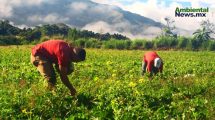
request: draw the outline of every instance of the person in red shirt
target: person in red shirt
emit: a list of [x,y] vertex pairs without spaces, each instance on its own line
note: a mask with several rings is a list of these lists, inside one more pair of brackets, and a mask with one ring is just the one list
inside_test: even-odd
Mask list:
[[56,80],[56,75],[54,69],[53,64],[55,64],[56,69],[59,73],[61,80],[65,86],[69,89],[72,96],[74,96],[76,94],[76,90],[75,89],[70,82],[67,75],[71,74],[73,71],[73,63],[71,62],[77,62],[84,61],[86,56],[86,52],[84,49],[71,46],[69,44],[62,40],[50,40],[39,44],[33,47],[31,53],[31,63],[35,66],[36,66],[41,75],[45,77],[45,78],[48,82],[48,88],[51,89],[55,88]]
[[150,52],[146,52],[143,57],[142,66],[142,74],[143,76],[145,72],[146,74],[146,71],[150,73],[150,76],[157,74],[158,72],[162,72],[163,68],[163,62],[161,58],[159,57],[157,53],[153,51],[148,51]]

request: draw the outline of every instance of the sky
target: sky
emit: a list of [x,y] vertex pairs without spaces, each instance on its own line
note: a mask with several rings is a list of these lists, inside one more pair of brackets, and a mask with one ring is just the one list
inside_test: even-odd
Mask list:
[[[215,0],[91,0],[94,2],[105,4],[114,5],[119,7],[125,10],[142,15],[143,16],[150,18],[158,22],[164,23],[165,24],[166,23],[164,19],[166,17],[168,17],[175,21],[174,25],[179,29],[182,29],[181,34],[189,35],[193,32],[200,27],[200,25],[201,21],[209,19],[210,21],[211,22],[215,24]],[[175,17],[175,11],[176,7],[183,8],[202,8],[209,8],[209,12],[205,15],[208,17],[194,17],[196,18],[188,17]]]
[[[90,0],[97,3],[104,4],[113,5],[119,7],[124,10],[144,16],[152,19],[155,21],[160,22],[164,24],[166,24],[165,17],[169,17],[171,19],[175,21],[174,24],[179,35],[186,35],[184,36],[190,35],[199,28],[200,28],[200,23],[204,20],[210,19],[210,23],[211,22],[215,24],[215,0]],[[38,6],[44,3],[54,4],[57,0],[0,0],[0,18],[14,17],[13,16],[13,12],[14,12],[13,8],[17,6],[30,6],[34,5]],[[175,17],[175,10],[177,7],[182,8],[205,8],[209,7],[209,12],[205,15],[208,17]],[[41,22],[51,23],[56,21],[61,22],[65,22],[69,20],[69,18],[62,18],[61,19],[60,14],[57,14],[51,13],[46,16],[40,16],[36,15],[30,16],[28,20],[32,22],[36,21]],[[100,30],[101,28],[99,27],[104,26],[107,30],[107,32],[112,31],[114,30],[112,29],[107,29],[108,28],[119,27],[120,25],[128,28],[125,23],[118,24],[113,26],[108,25],[107,23],[103,23],[102,21],[99,21],[98,24],[92,23],[87,24],[84,28],[89,28],[89,30],[94,29],[95,27]],[[71,7],[73,8],[77,8],[77,11],[84,11],[86,8],[89,9],[85,4],[82,4],[78,3]],[[115,18],[119,17],[120,19],[120,13],[119,16],[116,12],[112,12],[111,15],[115,16]],[[156,33],[154,29],[150,29],[150,32]],[[23,25],[18,25],[22,27],[25,27],[24,23]],[[102,11],[99,8],[97,12]]]

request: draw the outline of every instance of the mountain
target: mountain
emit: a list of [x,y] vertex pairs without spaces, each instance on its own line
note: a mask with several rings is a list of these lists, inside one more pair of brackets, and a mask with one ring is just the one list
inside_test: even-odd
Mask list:
[[153,37],[157,35],[161,30],[162,24],[153,20],[140,15],[125,11],[118,7],[109,5],[101,4],[96,3],[89,0],[52,0],[51,2],[46,0],[39,0],[35,3],[29,2],[22,0],[18,0],[21,2],[17,3],[9,2],[6,7],[10,8],[9,13],[4,15],[0,15],[0,19],[6,19],[12,21],[15,25],[20,26],[26,26],[30,27],[39,25],[44,24],[49,24],[64,23],[72,27],[76,27],[80,29],[85,29],[90,30],[95,32],[104,33],[108,32],[111,33],[119,33],[127,36],[132,38],[145,37]]

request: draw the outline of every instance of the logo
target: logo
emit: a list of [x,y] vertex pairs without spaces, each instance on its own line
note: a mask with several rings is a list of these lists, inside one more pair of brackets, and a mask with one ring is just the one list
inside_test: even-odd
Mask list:
[[177,7],[175,11],[175,17],[206,17],[207,13],[209,12],[209,8],[208,7],[206,8],[179,8]]

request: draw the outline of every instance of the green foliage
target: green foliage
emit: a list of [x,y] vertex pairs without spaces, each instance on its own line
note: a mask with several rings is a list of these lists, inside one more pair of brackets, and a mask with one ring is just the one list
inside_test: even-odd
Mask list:
[[144,40],[136,40],[132,41],[131,45],[131,49],[143,49]]
[[194,50],[196,50],[200,48],[202,43],[203,42],[199,39],[191,39],[190,43],[191,47],[190,48]]
[[12,36],[0,36],[0,45],[19,45],[20,43],[20,42],[16,37]]
[[[47,24],[40,26],[36,26],[33,28],[27,28],[21,29],[10,24],[11,23],[7,20],[0,20],[0,36],[5,36],[9,37],[12,36],[15,38],[15,37],[20,40],[22,44],[28,44],[32,42],[35,43],[36,41],[38,42],[43,41],[48,39],[45,38],[52,39],[58,38],[61,39],[67,39],[71,41],[74,41],[78,39],[92,39],[90,38],[96,39],[102,41],[106,41],[111,39],[124,40],[130,40],[127,37],[120,34],[111,34],[107,33],[103,34],[95,33],[91,31],[85,30],[78,30],[75,28],[71,28],[65,24],[61,23],[55,24]],[[1,40],[0,45],[6,44],[8,44],[2,41]],[[10,45],[15,44],[17,43],[13,43],[8,42]]]
[[23,31],[25,31],[19,34],[22,38],[23,40],[27,40],[25,41],[29,43],[36,40],[39,41],[41,39],[42,35],[41,31],[37,29],[31,30],[33,29],[27,29],[29,30],[24,29]]
[[75,64],[75,70],[72,74],[68,76],[70,80],[78,92],[76,97],[69,96],[69,91],[62,83],[58,75],[57,87],[56,91],[50,91],[46,90],[46,82],[33,65],[29,61],[31,46],[10,46],[6,47],[0,47],[0,98],[0,119],[127,119],[202,119],[214,119],[215,105],[215,81],[214,77],[215,65],[215,52],[199,52],[175,51],[160,51],[158,52],[164,61],[164,72],[150,80],[145,76],[140,76],[141,58],[145,51],[134,50],[130,51],[124,50],[116,51],[118,50],[87,49],[87,57],[86,61]]
[[105,41],[107,42],[103,42],[102,48],[109,49],[115,49],[114,42],[112,41]]
[[133,49],[152,49],[153,47],[154,41],[149,41],[145,39],[137,39],[139,40],[135,40],[131,41],[131,43],[130,48]]
[[193,33],[195,39],[198,39],[200,41],[207,41],[211,39],[211,35],[215,33],[214,31],[215,29],[215,25],[208,20],[204,20],[206,21],[202,21],[200,25],[202,27],[198,29]]
[[8,20],[0,20],[0,35],[4,36],[8,36],[17,35],[21,30],[18,28],[11,25]]
[[177,48],[181,49],[185,49],[186,48],[188,43],[189,43],[189,39],[185,37],[178,37],[178,43]]
[[201,43],[201,47],[198,49],[203,50],[210,50],[208,49],[210,45],[209,44],[213,41],[205,41]]
[[78,31],[76,29],[72,29],[70,28],[68,32],[68,36],[67,34],[69,40],[71,40],[75,41],[77,39],[78,35]]
[[62,35],[67,36],[69,29],[69,27],[67,25],[63,24],[55,24],[51,25],[47,24],[48,25],[44,25],[40,27],[37,27],[37,29],[38,29],[42,32],[43,36],[49,36],[58,35]]
[[120,34],[111,34],[107,33],[101,34],[86,30],[78,30],[75,28],[71,28],[63,23],[55,24],[48,24],[40,26],[36,26],[35,28],[28,28],[20,29],[10,24],[10,22],[6,20],[4,21],[0,21],[0,45],[6,45],[29,44],[35,44],[52,39],[61,39],[66,40],[73,43],[78,46],[82,47],[91,48],[95,48],[118,49],[135,49],[151,50],[149,49],[166,50],[172,49],[177,50],[209,50],[213,51],[214,49],[212,40],[208,40],[212,37],[209,36],[213,33],[214,25],[208,21],[205,21],[201,24],[202,28],[196,31],[193,38],[183,37],[178,36],[173,33],[174,29],[175,29],[174,25],[171,25],[175,22],[169,18],[165,18],[167,24],[163,29],[164,34],[152,40],[143,39],[135,40],[130,40],[127,37]]
[[175,37],[167,36],[162,36],[158,37],[155,41],[155,48],[160,49],[168,49],[175,48],[177,46],[178,42],[176,38]]
[[208,50],[213,51],[215,51],[215,41],[211,41],[210,43],[209,41],[209,45]]
[[198,39],[200,41],[206,41],[210,39],[210,34],[211,32],[206,30],[206,29],[204,26],[202,29],[198,29],[197,31],[193,33],[195,39]]
[[102,43],[102,42],[92,38],[88,40],[85,42],[85,47],[88,48],[100,48]]
[[83,47],[85,46],[86,39],[78,39],[73,42],[76,46]]
[[147,50],[150,49],[154,48],[153,47],[153,41],[149,41],[145,40],[143,43],[143,48]]
[[129,41],[113,40],[109,40],[111,41],[107,41],[103,42],[103,48],[110,49],[129,49],[131,42]]
[[[88,48],[102,48],[100,47],[107,49],[142,49],[146,50],[155,49],[159,49],[164,50],[173,49],[178,50],[176,49],[183,50],[214,50],[212,49],[213,43],[212,45],[213,41],[212,40],[208,41],[200,41],[192,38],[180,37],[177,38],[165,36],[162,36],[150,41],[146,40],[135,40],[131,41],[127,40],[122,41],[120,40],[115,40],[113,39],[109,41],[99,41],[94,39],[90,40],[86,39],[82,39],[81,41],[78,40],[76,45],[80,46],[80,42],[82,43],[82,47],[85,43],[85,47]],[[211,49],[209,49],[209,46],[211,46]]]

